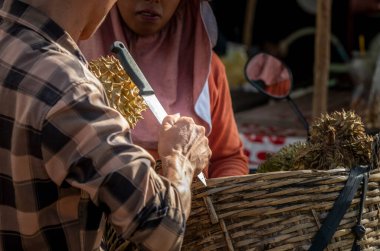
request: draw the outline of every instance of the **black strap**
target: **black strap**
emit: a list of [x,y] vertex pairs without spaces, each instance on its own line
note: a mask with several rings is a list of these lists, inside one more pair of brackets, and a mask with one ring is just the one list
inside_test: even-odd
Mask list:
[[363,238],[365,234],[365,227],[361,224],[362,216],[364,208],[366,195],[367,193],[368,185],[369,173],[364,173],[362,189],[359,212],[356,225],[352,228],[352,232],[354,233],[355,237],[352,248],[352,251],[359,251],[361,250],[360,245],[356,242],[359,240]]
[[[344,187],[339,196],[335,202],[333,207],[327,216],[318,232],[316,234],[313,241],[309,251],[323,251],[327,246],[335,232],[339,224],[345,213],[349,207],[360,185],[364,178],[363,187],[364,191],[366,191],[366,187],[368,183],[368,174],[369,168],[366,166],[360,166],[351,169],[349,176]],[[361,216],[361,212],[363,211],[365,195],[362,191],[362,201],[359,215],[358,220],[360,225]]]

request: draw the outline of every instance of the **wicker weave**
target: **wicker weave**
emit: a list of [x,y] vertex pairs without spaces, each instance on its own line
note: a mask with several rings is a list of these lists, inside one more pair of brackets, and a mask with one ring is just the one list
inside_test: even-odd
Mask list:
[[[307,170],[253,174],[245,176],[213,179],[208,180],[208,188],[203,187],[201,183],[195,183],[193,190],[192,212],[188,222],[184,243],[182,250],[272,250],[308,250],[312,239],[343,188],[349,172],[342,169],[335,169],[328,171],[313,171]],[[380,206],[380,171],[377,169],[371,172],[362,221],[366,229],[365,237],[359,242],[363,250],[380,250],[380,228],[379,224]],[[351,229],[357,221],[361,189],[356,195],[326,250],[351,250],[354,239]]]

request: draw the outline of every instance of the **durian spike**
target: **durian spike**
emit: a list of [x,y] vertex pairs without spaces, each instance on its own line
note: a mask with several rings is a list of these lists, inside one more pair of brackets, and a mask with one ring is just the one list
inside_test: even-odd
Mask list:
[[138,121],[143,118],[141,114],[148,108],[144,100],[139,94],[139,90],[121,66],[120,62],[115,56],[106,56],[89,62],[89,69],[100,81],[104,87],[111,107],[119,111],[127,121],[131,128],[134,128]]

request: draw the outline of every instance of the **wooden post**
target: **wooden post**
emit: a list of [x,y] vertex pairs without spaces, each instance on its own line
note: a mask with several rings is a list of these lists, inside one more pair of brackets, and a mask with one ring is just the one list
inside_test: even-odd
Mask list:
[[317,3],[316,29],[315,44],[315,51],[314,74],[313,109],[312,113],[313,119],[320,116],[322,112],[323,113],[327,112],[328,84],[329,77],[330,55],[330,47],[331,25],[331,18],[332,0],[318,0]]
[[251,46],[252,40],[252,35],[254,20],[255,12],[256,8],[257,0],[247,0],[246,9],[244,26],[243,41],[243,42],[247,49],[248,48]]

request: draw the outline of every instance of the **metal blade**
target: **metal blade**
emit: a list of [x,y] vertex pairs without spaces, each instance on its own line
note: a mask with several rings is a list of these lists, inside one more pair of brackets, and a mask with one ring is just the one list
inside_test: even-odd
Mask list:
[[201,173],[200,173],[197,175],[198,179],[202,182],[204,186],[207,186],[206,179],[202,171]]
[[[167,114],[165,110],[155,95],[153,90],[147,80],[129,52],[122,42],[117,41],[113,43],[111,50],[113,52],[117,55],[124,69],[139,89],[141,95],[156,118],[161,125],[164,118]],[[202,172],[196,177],[206,186],[207,186],[206,180]]]
[[206,179],[203,173],[204,172],[202,172],[198,174],[197,177],[203,184],[203,185],[207,187]]
[[156,95],[152,94],[154,95],[142,95],[142,96],[144,100],[147,104],[150,109],[160,124],[162,124],[163,119],[168,115],[157,98]]

